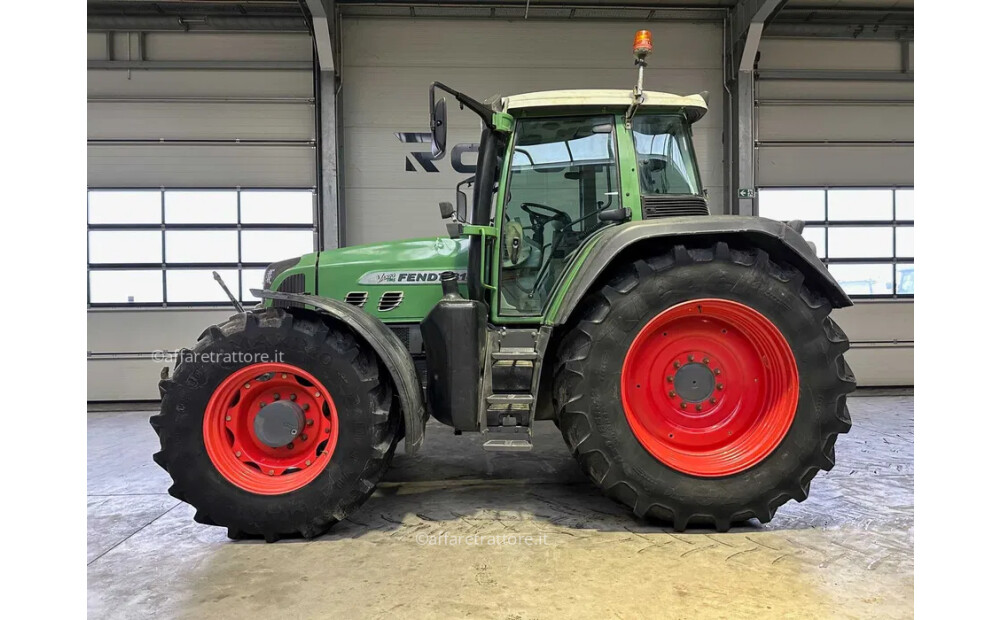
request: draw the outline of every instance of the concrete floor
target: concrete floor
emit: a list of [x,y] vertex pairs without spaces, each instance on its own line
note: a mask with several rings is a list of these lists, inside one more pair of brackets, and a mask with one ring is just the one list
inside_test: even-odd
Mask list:
[[[143,411],[91,413],[88,419],[88,609],[93,618],[344,618],[598,618],[786,617],[791,618],[904,618],[913,616],[913,396],[862,395],[849,401],[855,428],[837,444],[838,465],[830,474],[819,473],[808,502],[787,504],[766,527],[753,523],[722,534],[697,530],[679,534],[634,519],[626,510],[598,493],[576,467],[554,425],[542,423],[531,454],[484,453],[476,436],[454,437],[449,429],[432,422],[422,453],[412,458],[398,452],[392,468],[374,495],[360,510],[320,539],[278,542],[228,541],[224,529],[194,524],[192,508],[165,494],[170,478],[149,458],[158,443]],[[488,545],[498,535],[544,536],[542,544]],[[439,533],[457,537],[480,534],[481,544],[428,544]]]

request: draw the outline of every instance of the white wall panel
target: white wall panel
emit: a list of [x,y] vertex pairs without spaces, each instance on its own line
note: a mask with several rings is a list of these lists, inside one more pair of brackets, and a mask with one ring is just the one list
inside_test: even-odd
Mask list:
[[905,186],[913,184],[913,148],[905,146],[795,146],[767,147],[759,147],[759,172],[758,185],[763,186]]
[[108,310],[90,311],[87,316],[88,354],[92,354],[88,360],[88,400],[151,400],[160,398],[157,387],[161,368],[172,363],[154,361],[151,357],[119,359],[110,358],[100,354],[147,354],[157,351],[174,351],[182,347],[191,347],[202,330],[209,325],[224,321],[233,313],[228,310],[151,310]]
[[914,303],[910,301],[894,301],[860,301],[851,307],[835,310],[833,316],[834,320],[844,329],[852,341],[860,343],[883,343],[895,341],[902,343],[912,342],[914,331]]
[[90,102],[88,106],[88,136],[92,139],[128,139],[267,140],[315,140],[314,108],[311,104],[291,103],[236,103],[214,102],[182,103],[174,102]]
[[914,93],[913,82],[903,81],[880,82],[876,81],[838,81],[794,80],[760,80],[757,86],[759,99],[764,102],[776,99],[802,99],[806,100],[825,99],[890,100],[912,100]]
[[224,60],[247,61],[261,60],[280,61],[312,61],[312,37],[306,33],[254,33],[234,32],[220,33],[198,32],[179,33],[169,32],[151,32],[146,34],[145,42],[146,60]]
[[237,186],[258,187],[312,187],[315,183],[315,148],[310,146],[266,146],[248,145],[216,146],[173,144],[113,145],[92,144],[88,146],[88,181],[91,187],[233,187]]
[[894,348],[853,348],[845,355],[845,359],[851,367],[858,381],[858,385],[864,387],[913,386],[913,377],[914,351],[913,347],[896,347]]
[[760,60],[758,65],[761,70],[774,69],[843,70],[884,71],[900,70],[902,61],[901,56],[901,44],[895,41],[861,40],[787,39],[765,39],[760,42]]
[[758,136],[760,140],[856,140],[863,141],[878,140],[913,141],[913,105],[761,105],[758,110],[759,128]]
[[299,70],[255,70],[232,71],[199,69],[195,70],[135,70],[130,73],[123,70],[92,70],[88,72],[88,98],[133,98],[137,97],[160,98],[207,97],[258,98],[274,97],[300,98],[313,96],[312,72]]

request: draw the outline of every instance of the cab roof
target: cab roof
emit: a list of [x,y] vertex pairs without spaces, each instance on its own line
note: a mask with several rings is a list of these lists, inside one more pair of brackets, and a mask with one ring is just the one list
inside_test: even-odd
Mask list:
[[[633,94],[631,90],[619,89],[576,89],[568,90],[542,91],[508,96],[500,99],[500,110],[507,113],[531,108],[596,106],[605,107],[618,107],[627,109],[632,102]],[[703,94],[685,96],[647,90],[643,92],[644,100],[639,109],[644,110],[651,108],[666,108],[683,109],[691,123],[703,117],[707,111],[707,103]]]

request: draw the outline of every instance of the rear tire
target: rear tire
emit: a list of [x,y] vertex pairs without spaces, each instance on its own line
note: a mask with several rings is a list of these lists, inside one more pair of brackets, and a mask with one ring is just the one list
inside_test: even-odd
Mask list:
[[[317,316],[271,308],[233,316],[227,322],[206,329],[192,352],[183,349],[172,377],[160,382],[161,412],[149,420],[160,439],[161,449],[152,458],[174,478],[169,494],[196,507],[196,522],[227,527],[230,538],[262,537],[271,542],[287,536],[317,537],[358,508],[371,494],[391,459],[401,424],[389,375],[374,351],[345,328],[326,324]],[[249,424],[259,401],[262,409],[268,396],[303,390],[297,401],[302,405],[315,394],[310,418],[295,441],[276,449],[254,444],[250,435],[238,436],[246,426],[229,420],[243,411],[241,398],[247,393]],[[294,454],[301,457],[299,465],[267,478],[268,461],[291,465]],[[279,369],[250,379],[258,367],[262,370]],[[260,364],[261,359],[282,364]],[[304,436],[307,432],[317,435],[311,440]],[[321,407],[326,418],[316,416]],[[256,460],[246,457],[252,449]],[[315,386],[305,376],[316,379]]]
[[[761,248],[737,249],[721,242],[709,248],[675,247],[668,253],[637,260],[620,268],[582,302],[559,346],[554,385],[555,406],[562,434],[586,473],[605,493],[631,508],[637,516],[672,522],[675,529],[683,530],[690,524],[708,524],[723,532],[734,522],[756,518],[762,523],[770,521],[778,507],[790,499],[805,500],[816,472],[834,467],[837,434],[849,432],[851,424],[845,396],[855,388],[855,379],[843,356],[849,345],[846,335],[830,318],[831,303],[805,285],[802,273],[788,266],[775,264]],[[775,327],[775,346],[760,354],[760,365],[751,370],[745,362],[728,365],[733,381],[765,395],[782,380],[766,373],[779,366],[779,348],[791,352],[784,400],[762,409],[756,422],[751,418],[744,426],[764,432],[747,432],[745,443],[728,445],[724,434],[714,462],[695,444],[662,447],[635,423],[635,396],[623,391],[623,382],[641,383],[622,366],[634,363],[633,344],[645,329],[670,312],[688,309],[693,299],[744,308],[761,319],[760,325]],[[698,393],[698,412],[704,402],[706,413],[695,413],[693,402],[673,411],[680,421],[678,436],[710,411],[708,395],[721,397],[722,392]],[[664,400],[645,404],[646,420],[665,418]],[[744,458],[732,455],[755,441],[770,442]],[[710,378],[714,361],[703,369],[693,369],[689,377]],[[642,360],[647,380],[656,354]],[[724,356],[730,353],[724,341],[714,349]],[[736,394],[737,404],[754,399]],[[763,389],[750,382],[762,376]],[[664,383],[660,396],[673,386]],[[696,431],[692,441],[702,440]],[[682,400],[673,390],[670,397]]]

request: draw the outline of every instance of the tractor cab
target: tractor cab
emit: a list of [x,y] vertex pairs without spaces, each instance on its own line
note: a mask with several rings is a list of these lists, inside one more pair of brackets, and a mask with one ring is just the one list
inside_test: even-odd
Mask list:
[[497,293],[492,308],[495,319],[541,316],[571,258],[596,232],[624,222],[671,215],[708,215],[691,138],[691,124],[705,113],[707,107],[701,94],[687,97],[646,91],[642,104],[631,119],[626,116],[634,100],[634,92],[621,90],[570,90],[517,95],[501,99],[500,109],[514,118],[497,190],[502,198],[490,221],[499,234],[494,249]]

